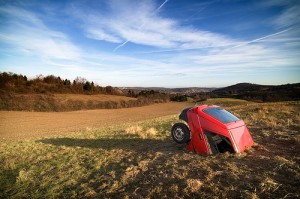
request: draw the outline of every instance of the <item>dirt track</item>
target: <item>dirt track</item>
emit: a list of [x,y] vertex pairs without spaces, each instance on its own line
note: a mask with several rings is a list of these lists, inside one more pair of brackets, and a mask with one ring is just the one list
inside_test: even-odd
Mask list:
[[183,108],[193,105],[186,103],[165,103],[163,104],[156,104],[148,106],[123,109],[110,109],[92,110],[68,112],[30,112],[8,111],[0,111],[0,139],[23,139],[35,137],[51,136],[57,134],[88,129],[94,129],[121,123],[137,121],[179,113]]

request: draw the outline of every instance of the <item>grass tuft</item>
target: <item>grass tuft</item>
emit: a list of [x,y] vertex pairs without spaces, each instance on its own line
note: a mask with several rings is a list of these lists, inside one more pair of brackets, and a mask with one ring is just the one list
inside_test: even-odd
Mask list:
[[138,126],[134,125],[136,126],[131,126],[125,129],[125,131],[127,134],[131,134],[135,135],[141,132],[143,129],[142,127]]

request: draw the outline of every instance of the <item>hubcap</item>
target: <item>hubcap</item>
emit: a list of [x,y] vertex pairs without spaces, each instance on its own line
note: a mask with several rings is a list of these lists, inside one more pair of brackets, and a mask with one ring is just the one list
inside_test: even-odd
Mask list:
[[174,132],[174,136],[176,140],[181,141],[184,139],[184,133],[182,129],[178,127],[179,128],[176,128]]

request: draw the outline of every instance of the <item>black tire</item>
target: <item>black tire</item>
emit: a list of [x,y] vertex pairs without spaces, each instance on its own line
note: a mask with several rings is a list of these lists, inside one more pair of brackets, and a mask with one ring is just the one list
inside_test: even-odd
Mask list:
[[179,144],[183,144],[187,143],[190,139],[190,131],[188,127],[183,123],[176,123],[172,126],[171,133],[172,137],[175,142]]

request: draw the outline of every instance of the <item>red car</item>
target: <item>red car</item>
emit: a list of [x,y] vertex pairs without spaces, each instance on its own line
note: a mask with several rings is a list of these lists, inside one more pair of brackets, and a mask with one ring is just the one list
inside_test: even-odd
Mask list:
[[183,110],[179,117],[181,119],[185,121],[188,125],[188,126],[184,123],[175,123],[170,131],[175,142],[181,144],[187,144],[186,149],[192,151],[202,154],[211,154],[229,152],[233,152],[240,153],[244,151],[246,147],[250,147],[253,145],[253,141],[244,121],[240,119],[231,113],[220,107],[214,105],[210,106],[205,105],[194,107],[188,108]]

